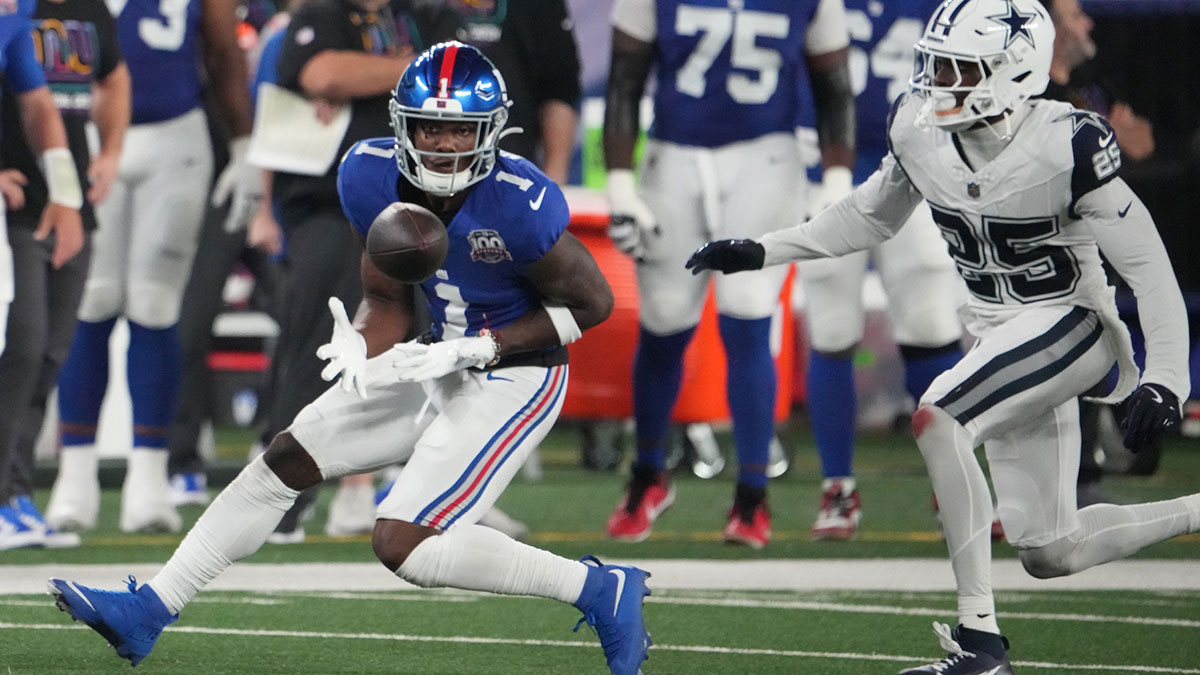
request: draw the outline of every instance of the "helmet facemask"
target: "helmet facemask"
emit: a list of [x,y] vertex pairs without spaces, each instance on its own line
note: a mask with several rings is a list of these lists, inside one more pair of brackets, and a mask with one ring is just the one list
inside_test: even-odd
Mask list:
[[[396,137],[396,158],[401,173],[416,186],[429,193],[441,196],[451,196],[480,181],[490,173],[495,163],[498,140],[509,113],[504,108],[482,113],[406,108],[393,99],[389,105],[392,126]],[[416,142],[418,127],[423,122],[471,124],[474,128],[474,140],[471,149],[453,152],[418,149]],[[452,159],[454,164],[439,170],[436,166]],[[435,99],[427,99],[426,104],[433,103]]]
[[[932,17],[923,36],[915,45],[916,59],[910,85],[926,100],[915,120],[918,127],[935,127],[951,132],[960,132],[982,123],[1002,138],[1010,137],[1015,129],[1014,116],[1024,101],[1041,93],[1047,85],[1054,38],[1053,28],[1048,16],[1035,0],[947,0]],[[997,118],[1003,118],[1003,127],[996,129]]]

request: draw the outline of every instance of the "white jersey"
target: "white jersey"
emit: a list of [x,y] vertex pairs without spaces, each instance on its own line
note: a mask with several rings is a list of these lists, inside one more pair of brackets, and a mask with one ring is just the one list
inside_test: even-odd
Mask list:
[[[1100,315],[1121,367],[1121,380],[1109,399],[1124,398],[1138,380],[1127,331],[1117,318],[1113,294],[1101,265],[1100,249],[1138,296],[1142,326],[1147,336],[1147,368],[1143,379],[1165,385],[1182,399],[1188,395],[1186,312],[1166,254],[1142,203],[1117,176],[1121,155],[1110,126],[1102,117],[1059,102],[1036,100],[1025,103],[1013,138],[990,160],[969,157],[961,135],[913,125],[921,100],[905,95],[894,106],[888,131],[891,150],[878,171],[849,197],[804,225],[764,236],[767,264],[839,255],[873,246],[893,235],[922,198],[928,201],[954,261],[969,290],[968,327],[977,334],[1029,308],[1062,305],[1087,307]],[[992,134],[988,128],[969,133]]]

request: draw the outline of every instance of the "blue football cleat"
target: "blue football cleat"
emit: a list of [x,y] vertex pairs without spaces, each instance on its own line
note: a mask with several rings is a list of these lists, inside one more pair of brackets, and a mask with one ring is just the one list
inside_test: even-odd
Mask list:
[[601,564],[594,556],[587,556],[580,561],[595,567],[588,574],[593,578],[598,575],[599,590],[586,606],[579,606],[584,615],[575,626],[576,631],[585,622],[594,628],[600,640],[612,675],[638,675],[642,662],[648,658],[647,650],[652,643],[649,633],[645,629],[642,613],[643,599],[651,593],[645,582],[650,573],[636,567]]
[[178,614],[172,614],[151,588],[145,584],[138,588],[134,576],[129,576],[128,592],[94,589],[66,580],[54,578],[49,580],[49,587],[58,607],[102,635],[122,658],[127,658],[134,667],[149,654],[163,629],[178,619]]

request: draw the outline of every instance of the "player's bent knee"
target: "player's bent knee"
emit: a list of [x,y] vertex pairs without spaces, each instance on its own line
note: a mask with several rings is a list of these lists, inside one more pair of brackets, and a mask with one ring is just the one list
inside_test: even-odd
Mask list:
[[182,287],[151,282],[135,282],[130,284],[130,295],[127,302],[126,315],[130,320],[148,328],[159,329],[170,327],[178,322],[182,297]]
[[[425,572],[440,567],[435,561],[432,565],[427,564],[411,565],[407,568],[402,568],[415,549],[429,538],[441,534],[439,530],[404,521],[391,519],[378,519],[372,537],[372,544],[375,555],[388,569],[413,584],[424,587],[434,585],[433,579]],[[433,559],[439,558],[439,547],[433,546],[429,553]]]
[[265,463],[287,487],[297,490],[303,490],[321,482],[323,478],[316,462],[303,446],[290,433],[285,431],[277,435],[271,442],[264,455]]
[[80,320],[91,322],[105,321],[121,314],[124,309],[124,299],[120,285],[116,280],[100,279],[88,280],[79,306],[78,315]]
[[1074,548],[1074,543],[1064,538],[1040,547],[1022,549],[1018,549],[1018,556],[1025,570],[1032,576],[1039,579],[1047,579],[1070,575],[1078,571],[1072,563],[1072,552]]

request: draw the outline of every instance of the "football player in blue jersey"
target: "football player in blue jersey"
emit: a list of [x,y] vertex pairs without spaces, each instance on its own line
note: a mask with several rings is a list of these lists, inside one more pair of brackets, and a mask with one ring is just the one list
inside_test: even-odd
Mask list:
[[93,258],[79,311],[79,324],[58,381],[61,450],[59,471],[46,514],[47,523],[61,530],[87,530],[95,525],[99,507],[96,432],[109,374],[109,339],[119,316],[128,321],[127,377],[132,410],[132,445],[123,486],[119,524],[123,531],[178,531],[183,523],[169,497],[167,438],[179,390],[181,356],[178,324],[182,297],[195,254],[213,173],[213,156],[203,104],[202,70],[206,73],[231,141],[229,162],[211,191],[214,204],[231,200],[230,219],[248,218],[262,192],[259,171],[245,160],[251,121],[246,59],[236,41],[235,0],[163,2],[156,0],[115,0],[108,4],[116,19],[119,43],[131,75],[132,115],[112,192],[96,211],[100,226],[93,240]]
[[[865,319],[862,291],[869,260],[877,271],[887,295],[887,315],[904,364],[904,388],[916,402],[935,377],[961,358],[961,324],[955,310],[966,296],[927,207],[921,205],[896,237],[872,249],[841,257],[802,262],[798,267],[806,301],[806,327],[810,350],[806,377],[807,405],[823,473],[822,502],[810,534],[817,539],[849,539],[855,537],[861,516],[860,499],[852,469],[857,408],[852,357],[864,333]],[[913,46],[940,0],[845,0],[851,44],[849,60],[852,86],[857,100],[857,156],[852,183],[861,184],[878,166],[887,151],[886,116],[892,102],[908,88]],[[812,201],[809,215],[814,215],[843,195],[821,195]]]
[[[1121,155],[1112,127],[1099,115],[1063,103],[1033,98],[1047,88],[1055,32],[1047,11],[1035,0],[948,0],[935,11],[916,47],[915,94],[900,96],[888,119],[889,153],[867,182],[807,223],[753,240],[723,240],[708,244],[691,256],[688,267],[728,273],[869,249],[895,234],[921,200],[926,200],[968,290],[967,329],[980,339],[961,360],[934,380],[913,417],[913,431],[931,477],[957,586],[958,626],[934,623],[946,658],[903,671],[904,675],[1005,675],[1013,672],[997,621],[991,581],[991,524],[995,512],[1027,572],[1038,578],[1065,576],[1128,555],[1167,538],[1200,530],[1200,493],[1148,504],[1077,507],[1075,490],[1080,441],[1078,395],[1089,395],[1103,401],[1126,400],[1129,412],[1121,423],[1126,447],[1137,450],[1180,423],[1179,399],[1189,391],[1187,322],[1184,303],[1163,245],[1147,208],[1120,177]],[[1146,340],[1146,368],[1140,374],[1101,262],[1101,252],[1135,292]],[[998,504],[993,510],[989,487],[974,449],[983,444]],[[1115,363],[1119,373],[1115,387],[1105,381]]]
[[365,253],[360,264],[365,294],[352,325],[339,301],[330,300],[336,324],[331,341],[318,352],[329,361],[324,376],[342,379],[313,402],[210,505],[161,572],[140,588],[131,580],[129,593],[96,590],[58,579],[51,580],[60,605],[101,633],[134,665],[147,655],[159,634],[200,589],[233,562],[257,550],[301,490],[324,480],[408,460],[405,468],[378,509],[373,541],[376,556],[394,573],[413,584],[552,598],[576,605],[597,631],[612,674],[636,675],[650,643],[641,618],[648,573],[634,567],[569,560],[529,546],[475,522],[500,496],[528,453],[547,433],[561,410],[567,379],[567,344],[607,317],[613,305],[612,291],[584,246],[566,230],[569,212],[561,189],[531,162],[495,149],[507,119],[509,100],[500,74],[476,48],[452,42],[436,45],[412,62],[397,86],[391,106],[395,137],[369,139],[356,144],[342,160],[338,186],[347,216],[361,239],[394,202],[416,203],[433,211],[447,226],[450,246],[442,267],[421,285],[434,321],[425,338],[396,345],[410,326],[412,288],[383,276]]
[[[650,535],[654,520],[674,502],[674,488],[664,470],[665,443],[671,413],[679,394],[684,353],[699,322],[708,287],[708,275],[693,277],[682,268],[688,252],[707,240],[733,235],[756,236],[793,220],[800,211],[807,184],[794,135],[807,95],[804,74],[811,80],[828,193],[849,191],[854,139],[854,103],[847,64],[848,41],[843,0],[618,0],[613,7],[612,61],[607,92],[603,138],[613,243],[637,260],[640,332],[632,375],[637,452],[625,496],[606,523],[607,535],[623,541],[641,541]],[[777,391],[775,366],[771,351],[772,318],[787,268],[778,268],[715,280],[720,333],[727,357],[727,390],[739,465],[735,494],[724,535],[727,541],[762,549],[771,537],[771,523],[766,501],[767,470]],[[639,129],[638,106],[651,70],[657,75],[653,122],[639,179],[635,185],[632,156]]]

